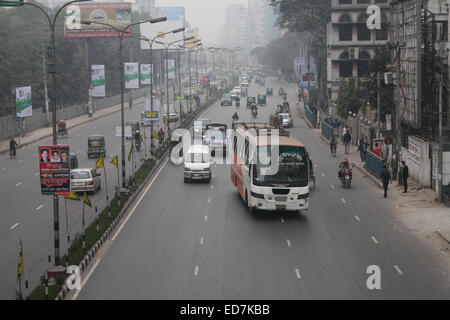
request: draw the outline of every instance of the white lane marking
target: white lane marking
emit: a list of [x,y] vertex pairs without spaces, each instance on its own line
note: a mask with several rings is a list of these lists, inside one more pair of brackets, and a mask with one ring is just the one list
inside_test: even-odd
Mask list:
[[211,185],[211,189],[215,188],[214,187],[214,185]]
[[4,167],[0,170],[6,170],[6,168]]
[[301,279],[301,275],[299,269],[297,268],[295,268],[296,277],[299,279]]
[[33,156],[34,157],[38,154],[36,153],[34,153]]
[[82,283],[81,286],[80,290],[77,290],[74,295],[72,299],[72,300],[76,300],[79,294],[91,276],[97,267],[101,260],[102,259],[98,259],[92,268],[89,272],[88,274]]
[[77,134],[77,137],[80,137],[80,134]]
[[376,244],[378,244],[378,243],[377,239],[373,236],[371,236],[372,241]]
[[199,268],[199,266],[196,266],[194,272],[194,276],[198,276]]
[[10,227],[10,230],[12,230],[18,226],[20,224],[18,223],[14,224],[14,225]]
[[360,218],[356,215],[354,215],[355,219],[359,222],[360,222]]
[[200,244],[203,244],[204,242],[204,237],[201,237],[200,240]]
[[204,220],[206,223],[208,219],[208,215],[205,215]]
[[286,239],[286,240],[288,247],[291,247],[291,243],[289,239]]
[[18,162],[20,165],[23,161],[24,160],[19,160]]
[[43,204],[40,205],[40,206],[36,208],[36,210],[40,210],[43,206]]
[[319,166],[316,164],[314,164],[314,167],[317,168]]
[[403,273],[397,265],[394,265],[394,267],[399,274],[402,275],[403,275]]
[[37,172],[33,175],[38,176],[39,174],[39,172]]
[[346,201],[344,198],[341,198],[341,200],[345,205]]
[[20,182],[15,185],[18,186],[19,186],[23,183]]
[[79,154],[80,152],[81,151],[76,151],[76,154]]
[[282,217],[281,219],[281,223],[284,223],[284,219]]
[[333,190],[335,187],[332,183],[330,186]]
[[137,207],[140,203],[154,182],[158,177],[162,170],[166,165],[168,161],[168,159],[166,159],[166,160],[150,183],[146,188],[130,212],[130,213],[126,218],[123,223],[119,228],[111,240],[114,241],[125,225],[129,219],[134,213]]
[[209,197],[208,199],[208,203],[211,203],[211,199]]
[[322,175],[322,177],[325,177],[326,176],[323,172]]

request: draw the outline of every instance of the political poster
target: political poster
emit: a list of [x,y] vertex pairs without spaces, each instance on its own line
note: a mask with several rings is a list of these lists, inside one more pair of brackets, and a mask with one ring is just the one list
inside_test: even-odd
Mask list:
[[39,156],[40,179],[41,187],[41,195],[69,195],[71,189],[70,179],[71,181],[69,150],[69,145],[53,145],[49,146],[38,146]]
[[151,81],[150,80],[153,75],[152,69],[153,69],[151,64],[141,64],[141,75],[140,73],[141,79],[141,84],[146,85],[150,85]]
[[169,79],[174,79],[176,78],[175,71],[175,60],[171,59],[167,60],[166,61],[168,76]]
[[17,87],[16,90],[16,117],[21,118],[27,117],[31,117],[32,115],[32,107],[31,92],[31,88],[32,87],[29,86],[25,87]]
[[104,65],[92,65],[91,67],[92,81],[92,96],[95,97],[105,97],[105,70]]
[[139,88],[139,67],[138,63],[126,63],[124,64],[125,72],[125,88],[128,89],[135,89]]

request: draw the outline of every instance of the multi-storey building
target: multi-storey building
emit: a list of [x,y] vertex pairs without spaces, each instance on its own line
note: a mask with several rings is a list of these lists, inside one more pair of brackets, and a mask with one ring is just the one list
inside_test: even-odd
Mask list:
[[[385,45],[389,39],[389,0],[331,0],[331,21],[328,27],[328,93],[329,99],[334,102],[337,98],[340,81],[345,78],[355,78],[359,86],[361,79],[367,76],[369,59],[373,58],[375,48]],[[370,30],[366,24],[368,19],[367,8],[373,4],[379,6],[381,10],[381,29],[376,29]]]

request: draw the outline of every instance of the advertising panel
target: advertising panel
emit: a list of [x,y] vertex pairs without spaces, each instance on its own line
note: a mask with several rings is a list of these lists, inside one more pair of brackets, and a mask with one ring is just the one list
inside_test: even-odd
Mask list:
[[[124,126],[125,136],[126,137],[132,137],[132,127],[130,126]],[[116,125],[115,128],[115,133],[116,137],[121,137],[122,135],[122,126],[120,125]]]
[[25,87],[20,87],[16,88],[16,117],[20,118],[27,117],[31,117],[32,115],[32,107],[31,92],[31,88],[32,87],[29,86]]
[[128,89],[135,89],[139,88],[139,67],[138,63],[126,63],[124,64],[125,74],[125,88]]
[[[96,3],[74,4],[67,7],[65,14],[64,34],[65,38],[87,38],[110,37],[118,37],[118,33],[114,28],[122,30],[128,25],[132,23],[132,18],[131,3]],[[129,37],[133,35],[129,33],[126,33],[122,36]],[[81,23],[83,21],[88,21],[92,23],[87,24]]]
[[104,65],[92,65],[91,67],[92,81],[92,89],[93,87],[92,96],[95,97],[105,97],[105,70]]
[[41,195],[70,195],[70,170],[69,145],[60,145],[54,146],[38,146],[39,156],[40,177],[41,187]]
[[175,60],[171,59],[167,60],[166,60],[168,71],[168,78],[170,79],[174,79],[176,78],[175,71]]
[[146,85],[150,85],[151,82],[150,79],[152,76],[152,65],[150,64],[141,64],[141,75],[140,73],[141,79],[141,84]]

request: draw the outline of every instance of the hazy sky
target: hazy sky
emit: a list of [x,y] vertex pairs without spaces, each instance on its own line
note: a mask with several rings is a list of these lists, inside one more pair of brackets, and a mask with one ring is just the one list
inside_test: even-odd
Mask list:
[[226,15],[226,9],[229,4],[238,3],[243,4],[247,7],[248,0],[156,0],[156,6],[164,7],[165,6],[184,6],[186,11],[186,18],[192,27],[196,27],[199,28],[199,34],[202,40],[202,42],[209,45],[216,44],[220,35],[220,29],[223,24],[224,26]]

